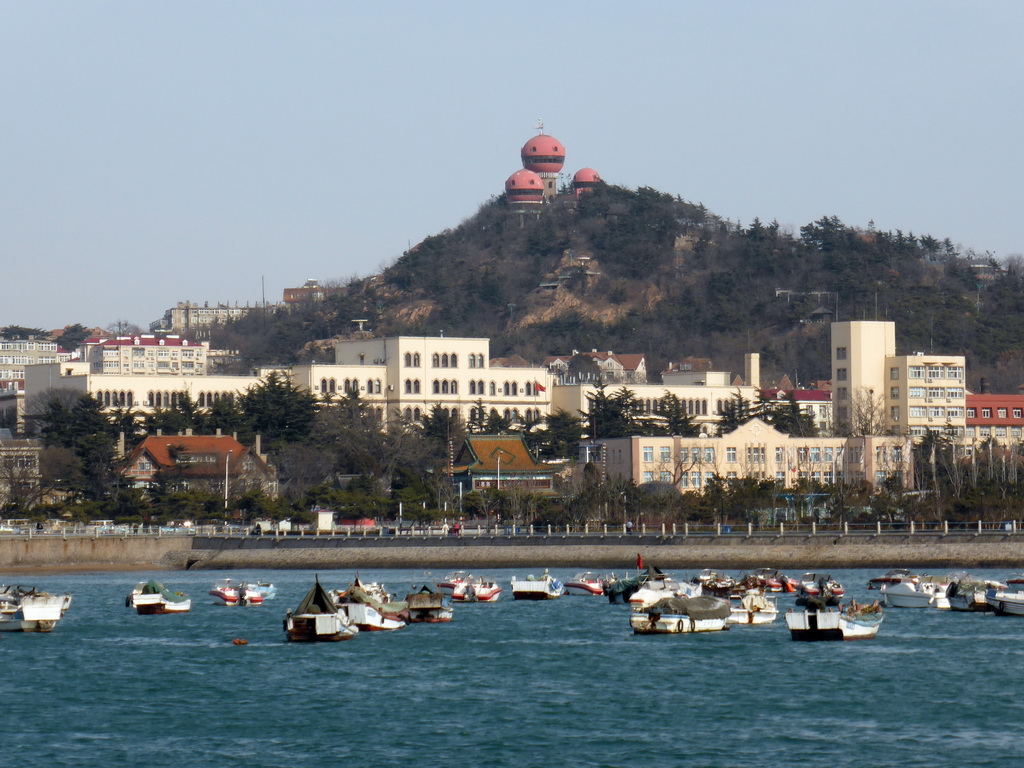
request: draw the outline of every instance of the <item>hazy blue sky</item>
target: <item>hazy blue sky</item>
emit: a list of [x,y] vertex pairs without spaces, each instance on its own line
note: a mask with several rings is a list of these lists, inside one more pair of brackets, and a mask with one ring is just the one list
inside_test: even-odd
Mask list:
[[1024,218],[1021,214],[1024,2],[597,2],[517,3],[477,2],[60,2],[0,0],[0,325],[106,325],[121,318],[145,326],[178,300],[257,302],[264,280],[269,301],[308,278],[328,280],[373,273],[421,238],[457,224],[502,189],[538,119],[567,146],[567,172],[591,165],[611,184],[652,187],[690,199],[745,225],[756,216],[794,227],[833,213],[849,224],[932,234],[999,257],[1024,251]]

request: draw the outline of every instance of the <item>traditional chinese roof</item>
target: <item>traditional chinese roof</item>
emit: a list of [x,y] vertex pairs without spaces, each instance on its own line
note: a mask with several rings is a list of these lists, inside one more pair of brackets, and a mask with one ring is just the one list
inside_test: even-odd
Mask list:
[[455,460],[453,468],[453,473],[496,473],[499,469],[498,458],[500,454],[500,469],[501,473],[540,472],[553,472],[553,469],[537,461],[530,451],[522,437],[517,435],[472,435],[467,437]]

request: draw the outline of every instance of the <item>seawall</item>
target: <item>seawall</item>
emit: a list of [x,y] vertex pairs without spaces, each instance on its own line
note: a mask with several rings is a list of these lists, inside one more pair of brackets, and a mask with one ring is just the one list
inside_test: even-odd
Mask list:
[[768,566],[782,569],[885,568],[1007,568],[1024,570],[1024,534],[959,532],[946,534],[696,536],[682,537],[648,535],[495,537],[342,537],[302,538],[158,537],[154,536],[57,538],[0,538],[0,570],[113,568],[228,569],[325,569],[420,568],[425,569],[550,567],[620,569],[632,567],[638,554],[658,567],[682,569],[713,568],[736,570]]

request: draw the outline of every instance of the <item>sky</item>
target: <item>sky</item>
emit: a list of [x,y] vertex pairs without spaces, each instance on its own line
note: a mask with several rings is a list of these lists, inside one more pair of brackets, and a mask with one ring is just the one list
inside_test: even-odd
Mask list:
[[283,290],[311,278],[335,282],[379,272],[415,243],[469,218],[521,165],[519,149],[542,125],[567,147],[566,173],[593,166],[609,183],[671,192],[745,226],[756,217],[794,229],[828,214],[854,226],[928,234],[1000,259],[1024,251],[1024,220],[1018,208],[1024,160],[1024,46],[1019,45],[1024,3],[923,1],[834,3],[605,2],[563,0],[557,3],[166,1],[0,0],[0,324],[54,329],[74,322],[96,327],[126,322],[146,327],[179,301],[250,304],[280,301]]

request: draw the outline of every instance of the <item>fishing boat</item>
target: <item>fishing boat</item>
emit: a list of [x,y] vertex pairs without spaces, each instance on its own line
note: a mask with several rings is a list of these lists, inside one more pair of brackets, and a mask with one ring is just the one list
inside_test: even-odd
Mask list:
[[638,573],[632,576],[626,575],[620,577],[613,574],[606,578],[604,582],[604,593],[610,603],[623,603],[628,604],[632,596],[646,581],[647,577],[646,573]]
[[986,597],[989,590],[1006,590],[1009,585],[996,581],[982,579],[966,573],[950,575],[946,595],[950,610],[962,612],[982,612],[994,610],[993,606],[989,605]]
[[630,625],[635,634],[669,634],[719,631],[728,629],[731,607],[727,599],[711,596],[697,596],[693,597],[667,597],[657,603],[642,610],[632,612],[630,616]]
[[495,580],[485,577],[471,577],[459,583],[451,595],[453,602],[475,602],[490,603],[498,601],[502,592],[502,588]]
[[894,584],[913,579],[919,576],[909,569],[892,569],[881,575],[876,576],[868,580],[867,585],[867,589],[879,589],[883,586],[889,584]]
[[880,590],[884,597],[886,607],[905,608],[922,608],[933,607],[948,610],[950,605],[946,596],[948,582],[928,575],[923,575],[905,581],[883,585]]
[[453,615],[453,610],[449,601],[449,597],[439,592],[425,584],[420,590],[407,594],[405,601],[408,605],[409,623],[442,623],[451,622]]
[[565,583],[565,593],[568,595],[583,595],[598,596],[604,594],[604,579],[592,572],[585,572],[577,574],[570,580]]
[[546,569],[540,578],[530,575],[525,579],[512,578],[511,585],[514,600],[546,600],[560,598],[564,591],[564,587],[561,581],[552,577]]
[[986,600],[989,606],[999,615],[1024,615],[1024,591],[1017,591],[1012,589],[1012,584],[1005,589],[991,588],[986,593]]
[[262,605],[264,597],[255,586],[237,580],[223,579],[217,581],[209,593],[214,599],[215,604],[227,606],[246,605]]
[[705,595],[713,595],[721,597],[729,597],[732,593],[737,584],[736,580],[727,574],[721,573],[712,569],[704,569],[697,574],[690,582],[701,587],[701,593]]
[[154,580],[150,580],[146,582],[139,582],[126,599],[126,606],[136,609],[137,613],[141,615],[156,615],[188,612],[191,607],[191,601],[188,596],[180,592],[172,592],[161,583]]
[[50,593],[38,590],[34,587],[12,586],[0,586],[0,633],[11,631],[38,632],[51,632],[70,607],[72,599],[71,595]]
[[1008,585],[1024,585],[1024,573],[1019,573],[1011,575],[1005,582]]
[[765,596],[762,592],[751,590],[740,598],[731,600],[731,613],[729,619],[730,624],[741,624],[745,625],[766,624],[774,622],[778,615],[777,600]]
[[815,572],[806,573],[799,579],[800,583],[798,590],[799,594],[811,597],[823,597],[830,596],[841,599],[845,593],[844,587],[829,574]]
[[798,641],[840,641],[870,639],[876,636],[884,617],[881,607],[877,603],[870,606],[859,606],[852,602],[850,608],[845,611],[828,609],[819,602],[801,611],[792,610],[786,613],[786,622],[791,634],[791,639]]
[[750,572],[741,580],[747,584],[755,584],[759,586],[766,592],[782,592],[793,593],[797,591],[800,583],[797,579],[787,576],[777,569],[769,568],[761,568]]
[[456,590],[473,577],[467,571],[456,571],[446,574],[444,578],[436,583],[437,590],[444,594],[453,596]]
[[[392,631],[405,627],[409,618],[408,605],[403,602],[385,602],[379,599],[382,587],[376,584],[368,585],[376,588],[371,591],[366,590],[358,577],[345,591],[334,591],[330,593],[336,604],[361,631]],[[390,596],[384,589],[384,594]]]
[[359,629],[355,626],[344,612],[340,611],[329,593],[317,580],[295,610],[287,612],[284,622],[284,627],[289,641],[338,641],[350,639],[358,633]]

